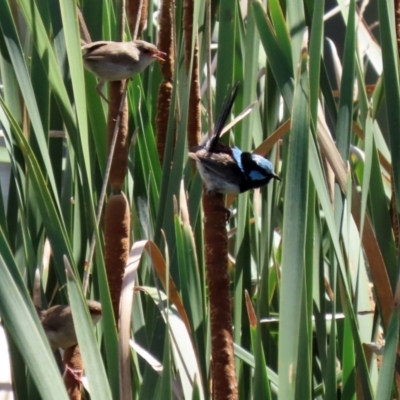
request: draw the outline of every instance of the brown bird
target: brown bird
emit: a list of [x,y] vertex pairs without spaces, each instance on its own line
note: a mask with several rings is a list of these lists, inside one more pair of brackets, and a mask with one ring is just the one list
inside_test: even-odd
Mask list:
[[128,42],[98,41],[85,44],[81,47],[83,54],[83,59],[85,67],[100,79],[96,88],[100,95],[105,99],[101,91],[103,86],[106,81],[118,81],[131,78],[133,75],[141,72],[149,65],[156,60],[164,61],[165,53],[161,52],[155,45],[141,40],[137,40]]
[[[64,305],[57,305],[45,310],[39,311],[39,316],[51,347],[53,351],[59,348],[65,349],[77,344],[77,339],[74,327],[72,314],[70,306]],[[87,300],[88,307],[92,320],[93,324],[95,324],[101,319],[102,313],[101,303],[93,300]]]

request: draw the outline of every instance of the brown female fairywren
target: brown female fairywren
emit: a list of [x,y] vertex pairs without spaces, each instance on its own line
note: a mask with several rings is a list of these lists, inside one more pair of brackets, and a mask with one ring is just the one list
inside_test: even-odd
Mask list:
[[[70,306],[64,305],[56,305],[47,310],[43,310],[38,313],[51,347],[53,351],[59,348],[65,349],[77,344],[77,341],[72,314]],[[101,319],[102,313],[101,303],[93,300],[87,300],[87,304],[93,324],[95,324]]]
[[166,54],[162,52],[153,44],[140,40],[126,42],[100,41],[85,44],[81,47],[83,54],[83,61],[86,68],[100,79],[96,88],[102,97],[101,89],[106,81],[118,81],[131,78],[133,75],[141,72],[155,60],[163,61]]

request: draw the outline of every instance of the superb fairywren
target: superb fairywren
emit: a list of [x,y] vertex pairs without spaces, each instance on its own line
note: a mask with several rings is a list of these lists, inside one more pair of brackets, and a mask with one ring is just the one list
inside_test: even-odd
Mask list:
[[187,155],[195,160],[199,172],[207,188],[207,192],[238,194],[254,188],[258,188],[268,183],[272,178],[282,180],[274,172],[273,164],[262,156],[241,151],[238,147],[230,147],[220,143],[219,139],[224,126],[229,116],[237,94],[238,88],[237,82],[232,89],[231,94],[225,98],[220,115],[215,125],[213,135],[202,145],[194,149]]

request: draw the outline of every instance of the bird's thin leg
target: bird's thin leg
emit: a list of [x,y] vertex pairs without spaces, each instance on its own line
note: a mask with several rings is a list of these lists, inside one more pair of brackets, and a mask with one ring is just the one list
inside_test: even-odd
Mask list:
[[104,87],[105,81],[101,80],[100,80],[96,87],[96,89],[100,96],[108,103],[109,103],[109,100],[106,98],[102,92],[102,88]]
[[65,364],[65,368],[64,375],[68,373],[70,373],[78,383],[82,384],[82,378],[83,370],[81,369],[76,369],[71,367],[67,364]]
[[231,217],[231,211],[227,208],[223,207],[223,211],[225,212],[226,224],[228,224]]

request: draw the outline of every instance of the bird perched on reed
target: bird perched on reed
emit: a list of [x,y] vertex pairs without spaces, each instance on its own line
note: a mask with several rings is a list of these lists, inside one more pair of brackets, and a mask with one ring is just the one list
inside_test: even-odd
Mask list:
[[275,174],[273,166],[270,161],[259,155],[241,151],[237,146],[230,147],[220,142],[221,133],[230,114],[238,91],[238,82],[233,87],[229,95],[225,98],[220,115],[215,125],[213,135],[202,145],[194,149],[187,155],[196,161],[197,168],[202,178],[209,193],[223,193],[236,194],[268,184],[271,179],[281,180],[279,176]]
[[102,97],[106,100],[101,90],[106,81],[117,81],[129,79],[134,75],[141,72],[153,62],[156,60],[164,61],[166,54],[160,51],[154,44],[140,40],[126,42],[98,41],[84,44],[81,48],[82,50],[84,66],[100,79],[96,89]]
[[[75,330],[74,323],[70,306],[64,305],[55,305],[46,310],[39,310],[39,317],[51,347],[53,351],[59,348],[65,349],[77,344],[77,338]],[[95,324],[101,319],[102,313],[101,303],[93,300],[87,300],[87,304],[93,324]]]

